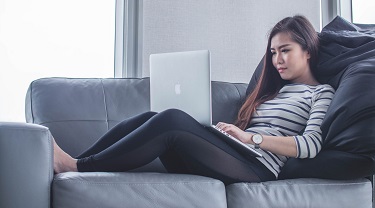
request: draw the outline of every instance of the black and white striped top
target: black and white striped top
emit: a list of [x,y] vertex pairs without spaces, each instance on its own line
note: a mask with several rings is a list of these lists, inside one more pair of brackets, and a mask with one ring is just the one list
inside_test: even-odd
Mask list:
[[[334,95],[335,90],[328,84],[313,86],[302,84],[287,84],[282,88],[274,99],[267,101],[259,106],[253,116],[249,128],[245,131],[262,135],[281,136],[293,136],[295,140],[297,148],[297,158],[313,158],[321,150],[322,144],[322,132],[320,128],[322,121]],[[277,155],[267,151],[259,150],[263,155],[263,158],[258,158],[261,162],[277,176],[288,157]]]

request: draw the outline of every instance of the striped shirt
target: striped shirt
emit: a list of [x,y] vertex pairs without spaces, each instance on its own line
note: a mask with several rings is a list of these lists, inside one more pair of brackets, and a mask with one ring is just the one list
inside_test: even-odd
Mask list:
[[[313,86],[302,84],[286,84],[279,92],[277,96],[273,99],[265,102],[259,106],[254,113],[247,132],[273,136],[293,136],[297,147],[297,158],[314,158],[321,149],[323,140],[320,127],[323,119],[334,95],[335,90],[331,86],[326,84]],[[274,154],[260,149],[259,151],[263,154],[263,158],[257,158],[277,177],[281,168],[289,157]]]

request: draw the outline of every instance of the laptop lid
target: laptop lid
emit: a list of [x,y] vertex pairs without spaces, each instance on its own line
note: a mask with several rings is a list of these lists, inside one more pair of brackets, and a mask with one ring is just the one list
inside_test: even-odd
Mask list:
[[210,59],[210,52],[207,50],[201,50],[199,51],[191,51],[170,53],[152,54],[150,56],[150,106],[152,111],[159,112],[172,108],[180,109],[190,115],[202,124],[208,126],[212,124],[211,93],[211,82]]

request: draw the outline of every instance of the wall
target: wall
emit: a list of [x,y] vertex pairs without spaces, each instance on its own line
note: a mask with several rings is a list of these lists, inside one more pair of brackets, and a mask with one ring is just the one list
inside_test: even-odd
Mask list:
[[234,0],[143,0],[141,9],[142,21],[142,37],[141,39],[143,47],[140,49],[142,74],[143,77],[149,76],[149,55],[153,53],[209,49],[211,53],[212,80],[235,82],[248,82],[259,61],[265,52],[267,40],[267,34],[276,22],[287,16],[298,14],[303,14],[311,21],[317,31],[320,31],[320,0]]

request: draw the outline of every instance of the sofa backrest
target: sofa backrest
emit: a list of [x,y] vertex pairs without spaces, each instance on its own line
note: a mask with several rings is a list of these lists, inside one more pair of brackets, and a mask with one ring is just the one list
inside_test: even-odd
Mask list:
[[[150,91],[149,78],[103,78],[105,79],[93,78],[84,79],[78,78],[43,78],[33,81],[30,85],[26,97],[26,121],[30,123],[35,123],[48,127],[56,140],[63,149],[73,156],[77,155],[87,148],[92,144],[101,136],[111,128],[121,121],[130,117],[150,110]],[[238,110],[245,98],[245,93],[247,84],[238,84],[222,82],[212,82],[213,123],[220,121],[231,122],[235,120]]]

